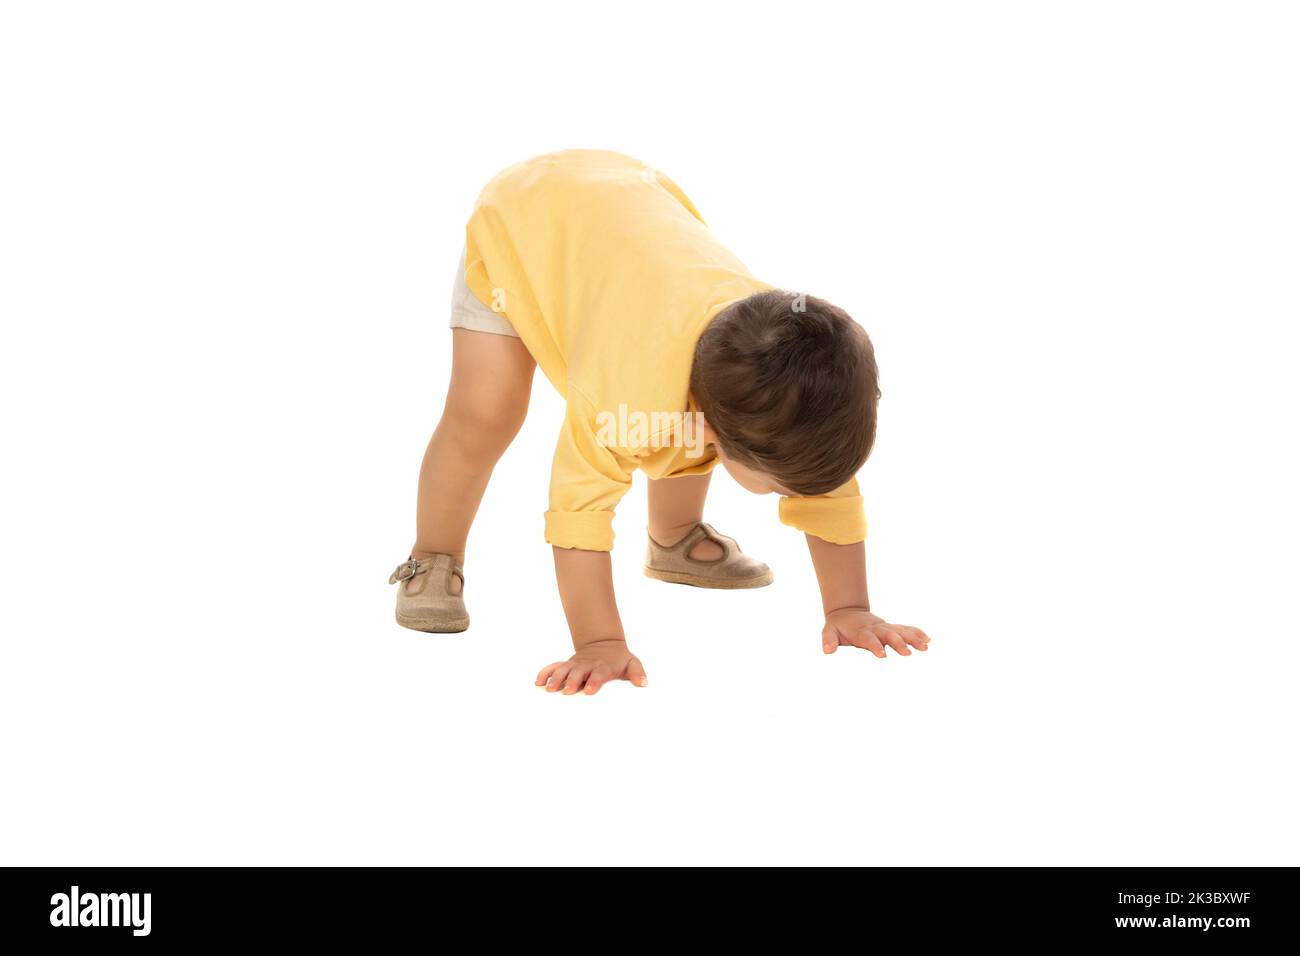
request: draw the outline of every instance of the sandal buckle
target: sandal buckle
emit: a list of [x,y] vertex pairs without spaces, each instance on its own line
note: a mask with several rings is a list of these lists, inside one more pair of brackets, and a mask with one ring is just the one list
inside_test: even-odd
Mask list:
[[414,577],[420,570],[418,561],[412,559],[399,565],[392,575],[392,583],[397,583],[404,582]]

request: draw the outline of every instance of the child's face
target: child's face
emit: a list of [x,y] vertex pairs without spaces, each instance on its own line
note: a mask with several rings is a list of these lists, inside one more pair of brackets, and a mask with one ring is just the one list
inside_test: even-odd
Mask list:
[[734,480],[746,490],[756,494],[769,494],[773,493],[789,496],[791,492],[770,476],[747,465],[729,458],[717,439],[716,432],[705,422],[703,428],[703,436],[706,443],[712,444],[719,460]]
[[790,491],[782,486],[771,477],[748,466],[727,458],[722,450],[718,447],[717,451],[719,459],[735,481],[748,491],[757,494],[770,494],[791,495]]

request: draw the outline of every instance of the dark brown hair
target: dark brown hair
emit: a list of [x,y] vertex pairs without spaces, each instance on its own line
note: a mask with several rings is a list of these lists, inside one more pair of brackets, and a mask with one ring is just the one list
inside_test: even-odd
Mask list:
[[866,460],[874,443],[879,389],[874,349],[865,331],[841,309],[816,297],[773,290],[754,294],[723,309],[711,321],[696,345],[690,380],[691,391],[727,455],[774,478],[792,492],[802,495],[822,495],[848,482]]

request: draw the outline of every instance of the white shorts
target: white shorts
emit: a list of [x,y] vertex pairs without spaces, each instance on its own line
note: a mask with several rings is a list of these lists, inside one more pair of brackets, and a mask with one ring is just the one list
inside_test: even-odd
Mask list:
[[520,337],[503,313],[496,312],[479,301],[470,290],[465,281],[465,254],[462,250],[453,288],[450,327],[501,335]]

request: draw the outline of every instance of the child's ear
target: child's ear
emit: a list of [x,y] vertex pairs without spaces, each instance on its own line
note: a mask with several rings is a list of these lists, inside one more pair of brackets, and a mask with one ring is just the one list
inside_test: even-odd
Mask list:
[[717,445],[718,441],[717,434],[706,419],[701,418],[701,434],[705,443]]

